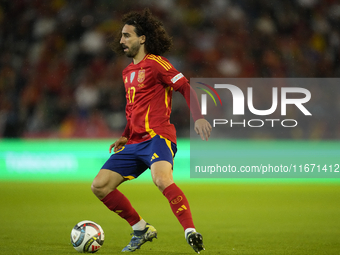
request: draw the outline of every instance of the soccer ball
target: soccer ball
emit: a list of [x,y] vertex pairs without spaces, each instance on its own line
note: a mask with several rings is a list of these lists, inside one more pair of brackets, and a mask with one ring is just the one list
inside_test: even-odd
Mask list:
[[87,253],[92,253],[96,252],[100,249],[104,242],[104,232],[100,225],[92,221],[87,220],[79,222],[75,225],[71,232],[71,242],[73,246],[78,252]]

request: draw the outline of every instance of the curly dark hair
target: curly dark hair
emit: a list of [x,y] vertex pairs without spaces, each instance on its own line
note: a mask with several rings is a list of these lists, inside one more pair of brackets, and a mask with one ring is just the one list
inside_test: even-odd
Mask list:
[[[145,35],[146,39],[145,44],[145,49],[147,53],[158,55],[161,55],[169,51],[172,45],[172,39],[167,33],[164,28],[163,23],[156,18],[152,14],[148,8],[145,8],[142,13],[137,12],[133,11],[128,13],[123,16],[122,21],[125,25],[131,25],[135,27],[135,31],[138,37],[139,36]],[[123,48],[120,44],[120,41],[122,34],[121,30],[111,45],[112,49],[119,55],[124,54]]]

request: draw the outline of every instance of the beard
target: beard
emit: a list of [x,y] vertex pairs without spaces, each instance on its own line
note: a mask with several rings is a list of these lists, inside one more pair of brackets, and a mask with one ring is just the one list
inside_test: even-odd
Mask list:
[[127,51],[124,51],[124,52],[127,57],[131,57],[132,58],[136,56],[139,51],[141,45],[138,42],[132,45],[131,46]]

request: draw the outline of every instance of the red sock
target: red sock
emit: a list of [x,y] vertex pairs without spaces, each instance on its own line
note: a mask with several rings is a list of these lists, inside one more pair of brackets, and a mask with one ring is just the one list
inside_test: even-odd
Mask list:
[[174,183],[164,189],[163,194],[168,200],[171,208],[174,214],[177,218],[184,229],[184,230],[188,228],[195,228],[193,223],[192,216],[189,205],[188,201],[181,189]]
[[101,200],[111,211],[113,211],[123,218],[132,226],[138,222],[139,222],[141,218],[139,215],[132,206],[130,202],[121,192],[116,189],[115,190],[109,193],[106,197]]

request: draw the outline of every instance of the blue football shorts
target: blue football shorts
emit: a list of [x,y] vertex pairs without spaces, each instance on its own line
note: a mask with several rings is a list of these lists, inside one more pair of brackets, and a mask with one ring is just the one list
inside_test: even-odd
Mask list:
[[111,156],[106,162],[101,169],[106,169],[111,170],[120,174],[126,179],[132,179],[136,178],[141,174],[147,169],[151,167],[152,164],[158,161],[169,161],[173,166],[173,160],[177,151],[177,145],[164,137],[157,135],[151,139],[140,143],[134,144],[130,144],[123,146],[120,150],[113,154]]

